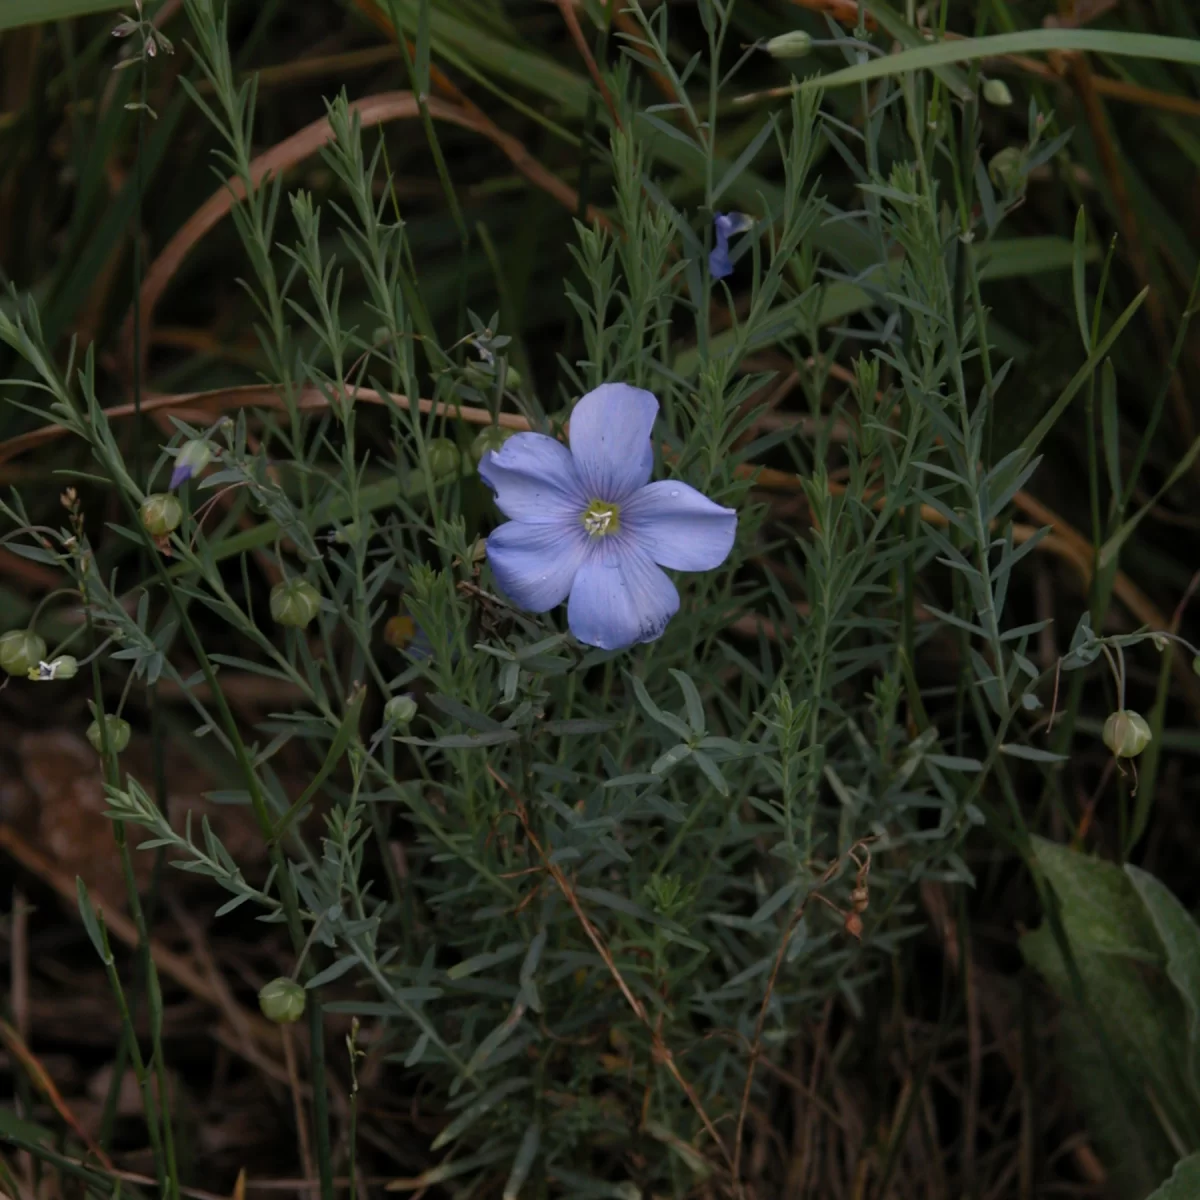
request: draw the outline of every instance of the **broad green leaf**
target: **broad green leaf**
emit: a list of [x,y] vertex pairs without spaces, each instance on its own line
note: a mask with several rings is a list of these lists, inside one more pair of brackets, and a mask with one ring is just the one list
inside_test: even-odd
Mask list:
[[1087,856],[1036,836],[1032,841],[1033,858],[1053,887],[1061,905],[1063,923],[1073,948],[1122,955],[1152,963],[1163,963],[1163,957],[1155,928],[1128,877],[1115,865]]
[[1021,939],[1023,956],[1043,975],[1063,1005],[1059,1047],[1074,1092],[1113,1176],[1116,1195],[1144,1196],[1167,1175],[1177,1155],[1176,1145],[1200,1144],[1200,1111],[1193,1094],[1188,1071],[1187,1016],[1177,988],[1167,973],[1163,943],[1130,876],[1116,866],[1035,838],[1032,843],[1033,857],[1054,890],[1085,1002],[1081,1008],[1060,948],[1047,925]]
[[1190,1063],[1191,1079],[1196,1101],[1200,1106],[1200,927],[1170,890],[1152,875],[1132,865],[1126,865],[1125,872],[1139,895],[1153,922],[1166,953],[1168,976],[1177,988],[1188,1016],[1188,1032],[1191,1054]]
[[1078,954],[1078,963],[1088,995],[1095,999],[1092,1015],[1081,1011],[1070,997],[1072,991],[1060,953],[1049,928],[1045,925],[1020,939],[1021,954],[1043,976],[1061,1003],[1057,1049],[1065,1074],[1099,1152],[1110,1173],[1114,1196],[1143,1196],[1165,1176],[1176,1156],[1170,1141],[1145,1101],[1143,1073],[1130,1070],[1137,1052],[1124,1051],[1120,1056],[1121,1069],[1115,1069],[1101,1038],[1127,1029],[1135,1045],[1145,1036],[1152,1036],[1156,1018],[1154,1000],[1143,991],[1127,960],[1098,954]]
[[1147,1200],[1196,1200],[1200,1195],[1200,1153],[1194,1153],[1178,1162],[1170,1177],[1147,1198]]

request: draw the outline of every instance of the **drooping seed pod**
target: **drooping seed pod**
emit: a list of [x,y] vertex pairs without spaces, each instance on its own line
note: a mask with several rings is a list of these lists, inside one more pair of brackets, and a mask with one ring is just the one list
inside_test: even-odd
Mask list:
[[[128,747],[131,737],[131,729],[128,722],[114,714],[104,714],[103,719],[109,745],[114,753],[121,753]],[[94,720],[86,730],[86,739],[99,754],[104,752],[104,738],[99,720]]]
[[31,629],[10,631],[0,636],[0,667],[8,674],[14,676],[27,675],[30,669],[35,669],[44,658],[47,652],[46,642]]
[[260,1009],[267,1018],[278,1025],[295,1023],[304,1014],[306,1003],[306,991],[298,982],[286,977],[279,977],[270,981],[261,988],[258,995]]
[[384,709],[384,721],[390,726],[407,726],[417,714],[418,708],[416,700],[408,693],[390,698]]
[[1131,710],[1123,709],[1113,713],[1108,717],[1103,728],[1102,739],[1110,751],[1118,758],[1133,758],[1139,755],[1153,739],[1153,734],[1146,720],[1139,714]]

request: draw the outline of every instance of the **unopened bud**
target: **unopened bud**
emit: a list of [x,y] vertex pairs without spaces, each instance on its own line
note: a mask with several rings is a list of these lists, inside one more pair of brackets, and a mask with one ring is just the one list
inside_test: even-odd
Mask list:
[[1022,152],[1018,147],[1010,146],[999,151],[990,161],[988,167],[988,174],[996,184],[1015,191],[1022,181]]
[[1103,728],[1102,739],[1109,750],[1118,758],[1133,758],[1140,754],[1152,740],[1153,736],[1149,725],[1141,715],[1131,710],[1119,710],[1108,717]]
[[771,38],[766,42],[764,47],[771,56],[778,59],[791,59],[805,57],[812,49],[812,37],[804,31],[792,31]]
[[997,107],[1007,107],[1012,105],[1013,97],[1009,88],[1003,80],[996,78],[985,80],[982,89],[982,94],[985,101],[990,104]]
[[169,486],[172,491],[193,476],[202,472],[212,459],[212,451],[208,441],[201,439],[193,439],[182,444],[177,455]]
[[174,495],[161,493],[147,496],[141,505],[140,512],[142,522],[147,531],[156,537],[163,537],[174,531],[181,523],[183,510],[179,500]]
[[481,430],[473,440],[470,449],[470,454],[473,462],[478,465],[486,453],[499,451],[507,439],[512,436],[513,431],[497,426],[490,426]]
[[417,703],[411,695],[403,694],[392,698],[386,703],[384,710],[384,719],[386,724],[393,726],[407,726],[417,714],[418,708]]
[[458,446],[451,440],[447,438],[436,438],[431,440],[427,448],[429,468],[433,477],[438,478],[451,475],[458,471],[461,461],[461,456]]
[[110,748],[115,753],[120,753],[127,748],[131,737],[131,729],[128,722],[113,714],[106,714],[102,717],[104,724],[104,734],[102,734],[100,722],[95,719],[86,730],[87,740],[98,753],[104,753],[105,733]]
[[303,579],[292,578],[274,586],[269,596],[269,605],[272,618],[280,625],[295,628],[304,628],[317,616],[321,606],[321,597],[316,588]]
[[8,674],[14,676],[26,675],[31,668],[36,668],[39,662],[44,659],[47,649],[45,641],[31,629],[10,631],[0,636],[0,667]]
[[258,993],[259,1006],[264,1015],[271,1021],[277,1024],[294,1024],[304,1014],[306,1003],[306,991],[300,984],[290,978],[278,977],[265,984]]

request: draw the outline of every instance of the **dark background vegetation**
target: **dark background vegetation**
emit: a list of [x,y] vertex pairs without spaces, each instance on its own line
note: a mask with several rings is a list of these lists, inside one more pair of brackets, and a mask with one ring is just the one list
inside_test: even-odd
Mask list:
[[[968,892],[924,882],[911,918],[926,927],[879,979],[864,1012],[833,1003],[775,1069],[769,1138],[795,1158],[820,1143],[835,1163],[815,1196],[1102,1195],[1107,1177],[1052,1051],[1056,1006],[1016,950],[1017,932],[1040,922],[1040,903],[1003,820],[978,831],[967,848],[978,885]],[[1017,440],[1083,361],[1073,302],[1070,248],[1078,209],[1085,211],[1093,289],[1110,239],[1116,239],[1104,306],[1109,321],[1147,284],[1152,295],[1114,351],[1123,461],[1132,459],[1164,385],[1166,406],[1139,484],[1141,500],[1155,492],[1200,427],[1200,337],[1189,333],[1173,379],[1163,377],[1200,254],[1200,79],[1181,67],[1095,55],[997,61],[985,69],[1008,84],[1015,104],[984,109],[986,143],[996,152],[1023,139],[1029,97],[1075,132],[1067,149],[1036,171],[1005,236],[1048,240],[994,255],[989,295],[995,343],[1015,360],[994,436]],[[609,198],[598,97],[559,3],[458,0],[432,6],[451,31],[435,62],[433,95],[468,111],[477,128],[438,125],[460,218],[456,220],[419,119],[383,126],[389,164],[431,321],[447,345],[466,332],[466,309],[499,321],[550,410],[565,402],[556,359],[579,349],[562,290],[574,217]],[[167,0],[156,16],[177,51],[148,64],[149,121],[124,106],[137,91],[138,68],[113,74],[112,13],[0,33],[0,276],[37,296],[51,345],[94,345],[105,405],[130,403],[135,371],[128,331],[134,284],[214,190],[214,133],[176,82],[180,72],[196,80],[179,6]],[[82,738],[86,691],[0,690],[0,1016],[0,1098],[52,1125],[74,1120],[93,1137],[103,1121],[118,1017],[74,908],[74,875],[81,874],[120,919],[120,879],[93,754]],[[187,1176],[226,1196],[243,1167],[256,1182],[300,1173],[292,1103],[305,1060],[302,1035],[256,1030],[255,990],[289,965],[279,937],[249,920],[212,924],[213,894],[176,872],[152,881],[154,925],[167,975],[166,1028]],[[1130,707],[1157,712],[1160,735],[1141,767],[1140,792],[1115,771],[1097,733],[1117,699],[1098,676],[1080,699],[1070,763],[1045,791],[1033,784],[1020,800],[1033,830],[1152,870],[1193,910],[1200,901],[1200,816],[1197,812],[1200,682],[1146,651],[1132,654]],[[1017,521],[1055,528],[1021,575],[1018,604],[1029,622],[1050,615],[1069,629],[1089,602],[1112,633],[1147,623],[1198,635],[1189,592],[1197,569],[1199,476],[1191,471],[1166,495],[1125,548],[1111,605],[1095,595],[1092,563],[1106,491],[1089,487],[1088,415],[1079,401],[1052,437]],[[390,23],[372,1],[231,2],[236,64],[260,75],[256,147],[263,152],[325,115],[324,98],[344,86],[352,100],[410,86]],[[153,310],[142,382],[144,398],[257,382],[262,370],[236,233],[227,219],[197,239]],[[362,1168],[374,1180],[418,1176],[440,1124],[396,1070],[372,1062],[360,1080]],[[965,34],[1064,22],[1196,37],[1196,15],[1187,0],[1048,3],[981,0],[953,6],[950,25]],[[235,811],[200,799],[214,784],[187,737],[187,716],[165,692],[157,715],[130,706],[143,777],[165,768],[173,806],[208,805],[239,862],[256,869],[256,840]],[[34,515],[55,522],[63,471],[88,467],[75,443],[28,438],[38,422],[14,403],[0,406],[0,484],[20,484]],[[794,28],[822,37],[854,4],[744,0],[735,19],[744,44]],[[0,624],[19,628],[54,581],[46,568],[0,549]],[[113,1159],[133,1173],[152,1174],[132,1088],[117,1096]],[[238,714],[256,720],[277,701],[264,681],[225,675]],[[947,638],[929,644],[919,672],[931,688],[954,686],[956,643]],[[286,183],[335,197],[334,179],[311,152],[285,164]],[[745,92],[788,82],[790,66],[758,53],[742,74]],[[170,425],[150,417],[118,426],[130,453],[165,441]],[[856,181],[836,155],[826,152],[819,171],[830,198],[852,201]],[[756,109],[730,109],[723,132],[732,158],[756,130]],[[603,36],[580,9],[584,40],[603,63],[618,60],[622,25]],[[698,180],[664,165],[664,189],[680,207],[699,202]],[[116,503],[84,479],[77,484],[98,532]],[[671,5],[683,61],[697,23],[688,3]],[[331,1018],[330,1068],[343,1092],[348,1078],[340,1028]],[[578,194],[574,209],[538,182],[548,172]],[[774,497],[778,521],[804,524],[799,505]],[[646,103],[656,94],[651,72],[630,66]],[[368,322],[361,296],[347,296],[346,321]],[[117,540],[99,538],[110,567],[128,552]],[[22,375],[19,363],[0,352],[0,376]],[[829,100],[853,120],[853,96]],[[755,169],[777,178],[769,151]]]

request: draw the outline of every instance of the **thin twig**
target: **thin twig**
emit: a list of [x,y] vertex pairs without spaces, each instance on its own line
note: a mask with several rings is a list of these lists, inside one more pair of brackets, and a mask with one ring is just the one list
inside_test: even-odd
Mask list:
[[587,42],[577,16],[572,0],[557,0],[557,5],[570,34],[586,66],[602,97],[616,128],[621,129],[622,123],[612,95]]
[[300,1080],[292,1037],[292,1031],[289,1026],[283,1025],[280,1029],[281,1040],[292,1098],[301,1162],[306,1180],[311,1183],[317,1183],[317,1171],[313,1157]]

